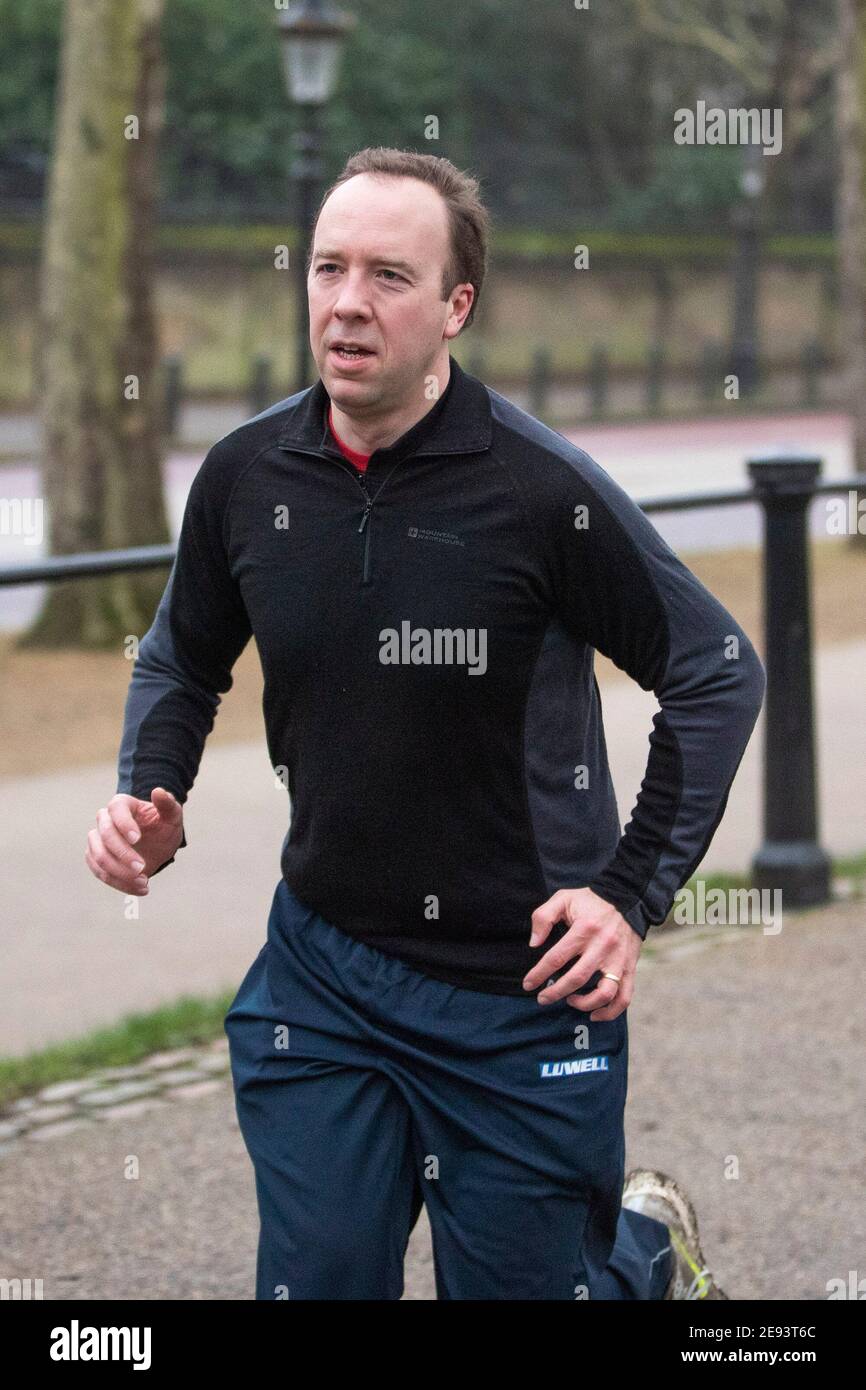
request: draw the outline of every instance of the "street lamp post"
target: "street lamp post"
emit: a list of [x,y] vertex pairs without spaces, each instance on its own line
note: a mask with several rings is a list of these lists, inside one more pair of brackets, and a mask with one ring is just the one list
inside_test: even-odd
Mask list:
[[297,215],[298,241],[295,257],[297,308],[296,392],[309,386],[310,352],[306,262],[313,219],[322,180],[321,135],[318,112],[332,96],[336,83],[341,49],[349,31],[357,22],[355,17],[337,9],[325,0],[291,0],[277,9],[277,22],[282,46],[285,82],[288,94],[298,113],[292,170],[296,191],[295,204]]
[[745,146],[745,159],[740,181],[742,196],[734,210],[732,218],[736,239],[733,316],[729,371],[737,377],[741,394],[748,397],[754,393],[760,381],[757,322],[758,279],[760,248],[760,227],[759,200],[765,184],[765,177],[762,164],[763,152],[759,145],[752,144]]

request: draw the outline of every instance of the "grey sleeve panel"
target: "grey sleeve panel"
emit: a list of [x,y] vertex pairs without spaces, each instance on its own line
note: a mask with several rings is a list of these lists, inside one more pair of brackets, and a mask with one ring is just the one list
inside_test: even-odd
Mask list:
[[628,824],[610,861],[588,886],[619,909],[641,937],[669,914],[676,894],[703,858],[725,810],[730,788],[759,714],[766,686],[765,670],[744,630],[673,552],[636,503],[597,463],[579,449],[565,470],[560,463],[551,518],[554,585],[562,621],[577,636],[609,658],[658,699],[661,709],[654,715],[646,773]]
[[[218,468],[220,446],[214,446],[194,479],[185,508],[176,556],[152,624],[141,640],[127,695],[118,762],[118,790],[146,800],[156,786],[165,786],[183,805],[196,778],[206,738],[213,726],[221,695],[232,687],[232,667],[252,634],[248,617],[229,565],[223,537],[223,508],[226,486]],[[179,849],[187,844],[185,832]]]

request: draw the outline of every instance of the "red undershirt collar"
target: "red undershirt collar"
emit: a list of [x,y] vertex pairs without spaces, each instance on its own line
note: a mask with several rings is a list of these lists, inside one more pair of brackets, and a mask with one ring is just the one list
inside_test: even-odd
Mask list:
[[361,453],[352,449],[341,440],[335,429],[332,416],[332,406],[328,408],[328,425],[332,435],[341,452],[356,468],[365,469],[371,453]]

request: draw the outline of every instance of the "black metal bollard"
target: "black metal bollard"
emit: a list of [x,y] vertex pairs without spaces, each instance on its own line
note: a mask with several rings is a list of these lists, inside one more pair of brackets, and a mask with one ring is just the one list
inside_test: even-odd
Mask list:
[[606,350],[603,346],[598,346],[593,349],[590,360],[588,381],[590,394],[590,409],[592,418],[600,418],[604,416],[607,409],[608,393],[608,358]]
[[702,347],[701,364],[701,389],[702,399],[705,404],[717,403],[721,400],[723,383],[723,352],[720,344],[716,342],[704,342]]
[[253,359],[250,383],[249,400],[250,415],[254,416],[266,410],[273,399],[271,383],[272,360],[269,356],[260,354]]
[[748,460],[748,471],[764,513],[764,599],[767,688],[765,699],[766,731],[764,757],[764,842],[751,864],[754,887],[781,890],[787,904],[800,907],[830,900],[830,858],[818,844],[809,562],[807,512],[822,465],[819,458],[775,451]]
[[732,347],[724,374],[736,376],[740,399],[754,397],[761,385],[761,373],[757,350],[752,342],[737,342]]
[[547,418],[550,384],[551,356],[549,349],[543,345],[535,348],[532,355],[529,383],[529,413],[543,421]]
[[178,355],[172,355],[164,358],[164,387],[163,426],[166,436],[170,438],[176,436],[182,403],[183,389],[183,367],[182,358]]

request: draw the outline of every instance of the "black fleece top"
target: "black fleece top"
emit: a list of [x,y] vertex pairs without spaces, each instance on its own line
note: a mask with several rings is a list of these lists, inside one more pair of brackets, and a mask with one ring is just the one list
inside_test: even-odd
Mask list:
[[[342,456],[327,425],[328,396],[321,380],[234,429],[210,449],[191,485],[174,562],[152,625],[141,641],[127,697],[116,789],[147,799],[160,784],[185,803],[234,664],[252,635],[263,665],[265,730],[270,762],[291,797],[291,822],[281,850],[281,871],[294,893],[333,925],[437,979],[487,992],[522,995],[522,976],[567,928],[561,923],[541,947],[530,948],[531,912],[559,888],[588,886],[617,907],[641,938],[670,911],[677,891],[700,863],[715,831],[764,697],[765,672],[747,635],[666,544],[635,502],[584,452],[472,376],[450,356],[450,379],[438,402],[393,445],[373,451],[363,476]],[[610,775],[593,659],[597,648],[657,698],[645,777],[623,834]],[[243,862],[243,827],[238,827],[238,864]]]

